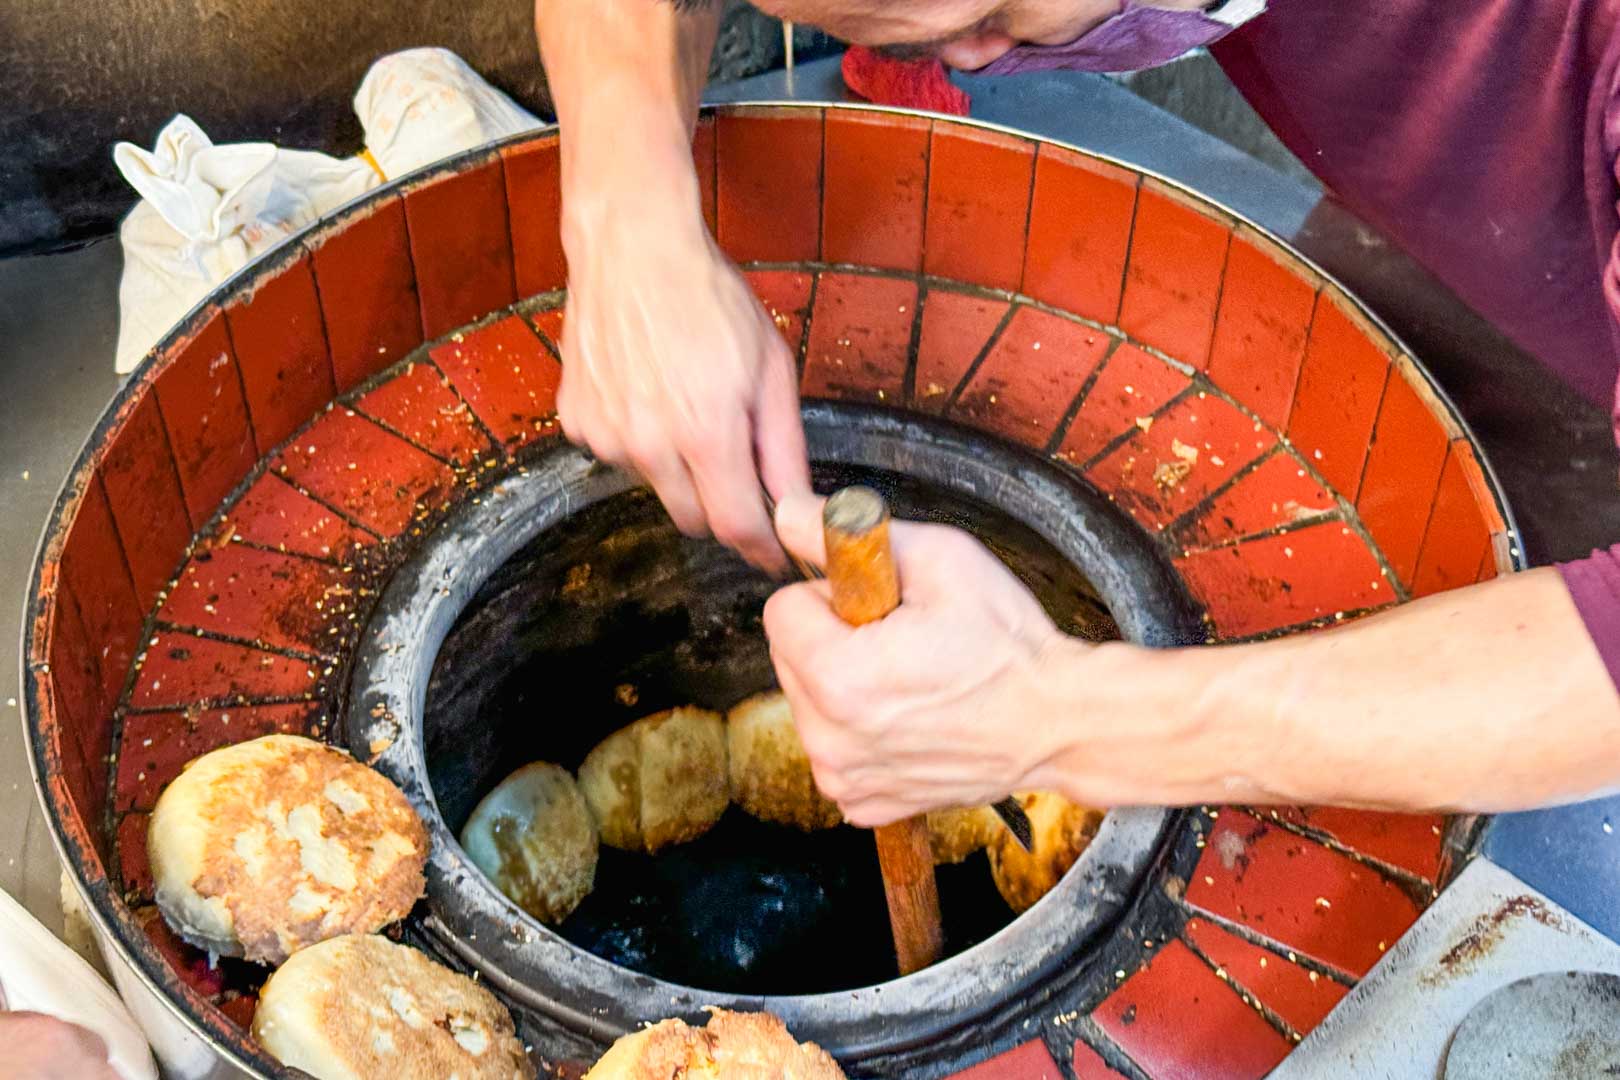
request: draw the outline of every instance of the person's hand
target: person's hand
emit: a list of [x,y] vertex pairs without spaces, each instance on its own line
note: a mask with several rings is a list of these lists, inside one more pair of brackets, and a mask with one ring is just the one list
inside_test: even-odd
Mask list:
[[[1051,651],[1066,641],[1022,583],[971,535],[948,527],[894,522],[890,533],[902,589],[902,606],[881,621],[852,629],[832,611],[826,582],[793,585],[778,591],[765,606],[765,623],[779,680],[788,698],[818,786],[856,825],[879,825],[934,808],[984,804],[1027,786],[1033,772],[1055,751],[1052,728],[1061,717],[1041,700],[1042,672]],[[780,504],[777,519],[783,542],[799,556],[824,565],[820,499],[802,496]]]
[[689,536],[710,533],[761,568],[778,572],[786,565],[761,495],[760,480],[777,500],[810,487],[794,360],[775,324],[736,270],[716,247],[699,217],[648,206],[606,217],[569,237],[569,292],[562,347],[564,363],[558,413],[566,435],[604,460],[634,470],[656,491],[677,527]]
[[100,1036],[83,1027],[41,1013],[0,1011],[0,1076],[10,1080],[120,1080],[108,1060],[108,1047]]

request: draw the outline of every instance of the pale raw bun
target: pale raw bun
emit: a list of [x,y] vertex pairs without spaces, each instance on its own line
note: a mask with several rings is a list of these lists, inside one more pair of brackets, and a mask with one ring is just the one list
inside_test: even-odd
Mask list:
[[1016,796],[1030,820],[1033,836],[1033,850],[1027,853],[1012,835],[1004,829],[997,833],[988,847],[992,875],[999,892],[1016,913],[1022,913],[1031,907],[1054,886],[1075,862],[1094,838],[1104,816],[1104,811],[1075,804],[1052,792],[1035,792]]
[[845,1075],[832,1058],[815,1043],[797,1043],[779,1018],[767,1013],[741,1013],[715,1009],[705,1027],[696,1029],[674,1018],[620,1038],[586,1075],[585,1080],[844,1080]]
[[162,793],[149,821],[148,846],[158,908],[178,936],[210,952],[276,965],[301,948],[341,934],[373,932],[405,916],[424,889],[423,869],[429,848],[426,830],[403,794],[389,780],[334,748],[300,736],[272,735],[208,752],[189,764]]
[[533,762],[508,775],[480,801],[461,832],[461,844],[472,862],[482,870],[508,898],[543,923],[555,924],[564,920],[592,890],[598,857],[598,837],[595,823],[573,776],[555,763]]
[[926,816],[934,862],[938,865],[959,863],[975,852],[987,847],[1004,828],[992,809],[986,806],[972,808],[948,809],[928,812]]
[[607,737],[592,750],[579,769],[579,784],[605,844],[624,850],[654,853],[672,845],[696,839],[716,823],[729,805],[724,721],[718,713],[694,707],[681,707],[640,719]]
[[730,795],[733,802],[758,820],[793,826],[806,832],[838,826],[843,820],[837,805],[820,793],[814,782],[809,759],[800,741],[787,700],[779,690],[752,696],[732,708],[726,717]]
[[254,1039],[280,1062],[322,1080],[440,1080],[453,1076],[463,1080],[532,1080],[537,1072],[526,1056],[509,1013],[492,994],[471,979],[439,965],[416,950],[375,935],[347,935],[303,949],[279,968],[262,987],[251,1028]]

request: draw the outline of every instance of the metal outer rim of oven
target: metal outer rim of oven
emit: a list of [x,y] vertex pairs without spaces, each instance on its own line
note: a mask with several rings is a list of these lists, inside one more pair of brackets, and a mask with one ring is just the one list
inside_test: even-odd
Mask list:
[[[121,989],[148,995],[158,1007],[152,1015],[177,1022],[176,1039],[202,1039],[222,1057],[231,1074],[268,1077],[280,1072],[276,1064],[236,1028],[209,1016],[209,1004],[183,983],[133,921],[130,910],[105,874],[90,872],[95,860],[81,851],[81,838],[67,824],[68,811],[49,793],[46,746],[37,733],[38,676],[28,662],[31,631],[45,604],[47,555],[61,537],[65,513],[78,499],[100,457],[100,445],[118,417],[138,394],[148,391],[156,373],[156,360],[177,342],[198,331],[215,308],[234,295],[252,291],[262,279],[302,253],[304,242],[331,232],[407,187],[460,170],[506,147],[549,136],[558,130],[554,123],[484,144],[398,177],[335,208],[265,252],[216,287],[174,325],[140,362],[88,433],[41,530],[22,615],[19,658],[22,717],[30,770],[56,850],[72,872],[73,885],[83,902],[113,968],[127,968],[130,977]],[[1181,181],[1117,157],[998,124],[918,110],[859,103],[759,100],[703,106],[703,115],[716,115],[746,108],[815,109],[914,116],[1015,136],[1111,163],[1167,185],[1266,236],[1340,290],[1355,310],[1401,347],[1473,447],[1513,543],[1509,556],[1515,571],[1527,568],[1515,519],[1487,454],[1450,398],[1419,359],[1386,324],[1334,276],[1264,225],[1212,200]]]
[[[527,542],[574,511],[631,488],[636,481],[570,446],[556,448],[448,519],[390,581],[362,638],[343,727],[352,750],[363,757],[382,747],[372,764],[400,785],[428,825],[433,844],[428,866],[429,936],[519,1002],[585,1036],[606,1043],[646,1022],[676,1013],[695,1018],[706,1004],[743,1009],[767,1007],[786,1021],[798,1037],[815,1041],[846,1062],[913,1051],[992,1012],[1017,1007],[1026,992],[1056,975],[1123,910],[1154,856],[1171,811],[1155,808],[1112,812],[1075,868],[1036,907],[987,940],[923,972],[876,986],[825,994],[760,997],[711,993],[639,974],[592,955],[527,917],[470,862],[440,815],[430,789],[422,730],[427,685],[437,652],[452,624],[487,576]],[[1099,495],[1038,459],[944,423],[863,407],[813,401],[804,410],[812,459],[887,469],[943,485],[997,507],[1031,527],[1088,575],[1130,639],[1163,646],[1202,639],[1199,612],[1135,527]]]

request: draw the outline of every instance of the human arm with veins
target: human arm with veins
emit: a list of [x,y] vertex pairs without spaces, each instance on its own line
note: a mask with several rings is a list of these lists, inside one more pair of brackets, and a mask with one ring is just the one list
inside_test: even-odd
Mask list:
[[761,481],[775,498],[808,491],[809,479],[794,359],[770,316],[710,235],[703,218],[690,141],[719,19],[717,4],[686,9],[653,0],[536,0],[536,27],[561,129],[563,211],[561,233],[569,274],[558,416],[569,439],[589,446],[598,458],[634,469],[654,488],[680,530],[694,536],[709,532],[762,567],[779,571],[786,566],[759,493]]
[[[883,621],[851,629],[831,612],[824,583],[790,585],[771,598],[764,615],[774,661],[819,784],[856,825],[877,825],[938,807],[981,804],[1014,790],[1053,790],[1088,805],[1325,804],[1396,810],[1505,811],[1568,802],[1620,790],[1620,698],[1557,569],[1539,569],[1420,599],[1330,630],[1231,646],[1149,649],[1122,642],[1094,645],[1064,636],[999,560],[965,534],[945,527],[896,522],[891,532],[903,591],[901,607]],[[804,496],[782,503],[777,520],[785,545],[815,563],[823,560],[819,501]]]

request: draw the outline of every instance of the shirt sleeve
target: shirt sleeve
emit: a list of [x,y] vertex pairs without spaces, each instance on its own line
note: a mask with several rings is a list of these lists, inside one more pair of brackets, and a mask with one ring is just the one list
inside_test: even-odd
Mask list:
[[1576,607],[1604,662],[1611,679],[1620,690],[1620,543],[1605,550],[1596,550],[1586,559],[1562,564],[1558,566]]

